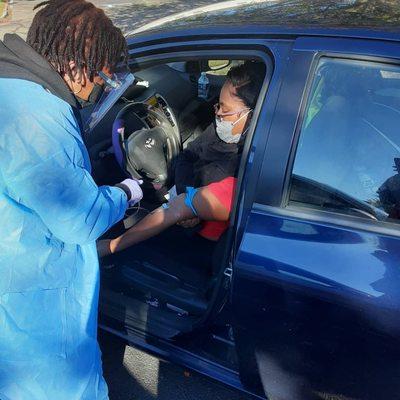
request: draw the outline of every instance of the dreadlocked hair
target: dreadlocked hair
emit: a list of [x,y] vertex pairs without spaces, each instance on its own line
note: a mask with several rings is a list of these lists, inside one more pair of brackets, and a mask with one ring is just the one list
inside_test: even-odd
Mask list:
[[55,67],[60,72],[68,74],[72,79],[72,73],[69,63],[74,60],[78,74],[82,74],[84,66],[91,81],[96,73],[106,67],[113,71],[120,60],[127,64],[127,49],[125,39],[120,29],[114,26],[110,19],[105,15],[104,11],[96,7],[91,3],[84,0],[47,0],[35,6],[33,10],[41,8],[36,14],[27,35],[27,43]]

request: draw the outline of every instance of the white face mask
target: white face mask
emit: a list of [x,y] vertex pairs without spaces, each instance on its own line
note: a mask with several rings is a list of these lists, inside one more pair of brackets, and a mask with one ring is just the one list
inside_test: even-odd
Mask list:
[[251,111],[250,109],[247,113],[242,116],[236,121],[233,124],[232,122],[223,120],[217,116],[216,119],[216,132],[219,138],[226,143],[238,143],[241,137],[245,132],[238,134],[234,135],[232,132],[234,127],[240,120],[248,115]]

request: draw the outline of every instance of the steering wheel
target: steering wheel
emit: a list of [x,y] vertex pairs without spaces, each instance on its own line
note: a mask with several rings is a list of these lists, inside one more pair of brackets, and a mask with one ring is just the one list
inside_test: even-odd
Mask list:
[[173,162],[180,150],[180,140],[179,135],[163,112],[145,103],[130,103],[119,111],[114,121],[112,131],[112,140],[114,151],[117,161],[123,170],[127,175],[137,179],[141,179],[150,186],[168,187],[170,180]]

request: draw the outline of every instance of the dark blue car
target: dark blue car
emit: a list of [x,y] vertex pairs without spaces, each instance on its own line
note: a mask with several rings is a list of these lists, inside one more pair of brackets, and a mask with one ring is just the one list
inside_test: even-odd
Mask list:
[[[168,137],[163,148],[168,173],[173,157],[214,118],[212,108],[229,67],[249,59],[265,63],[267,74],[245,143],[230,228],[217,244],[210,265],[201,265],[203,255],[177,244],[172,233],[168,244],[151,240],[103,261],[100,326],[138,347],[261,398],[282,399],[400,399],[400,115],[400,13],[397,1],[341,1],[268,1],[170,19],[129,36],[130,66],[140,84],[132,86],[88,140],[98,183],[117,183],[122,174],[110,151],[110,133],[117,113],[128,104],[132,104],[131,131],[150,128],[156,122],[150,110],[157,110],[168,126]],[[201,72],[207,72],[211,84],[208,100],[197,98],[197,83]],[[156,195],[145,185],[145,200],[156,203]],[[137,157],[138,174],[147,179],[151,173],[139,167],[143,160]],[[176,257],[163,253],[166,247],[176,249]],[[124,222],[128,226],[139,215],[133,215]]]

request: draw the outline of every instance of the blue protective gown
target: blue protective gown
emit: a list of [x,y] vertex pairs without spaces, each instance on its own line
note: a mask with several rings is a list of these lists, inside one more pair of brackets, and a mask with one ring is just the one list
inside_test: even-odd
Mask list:
[[96,337],[99,279],[99,268],[95,242],[98,237],[123,217],[127,204],[126,194],[119,188],[97,186],[90,175],[90,163],[72,108],[64,101],[49,93],[39,85],[28,81],[0,78],[0,321],[0,400],[108,400],[107,387],[102,375],[101,356]]

